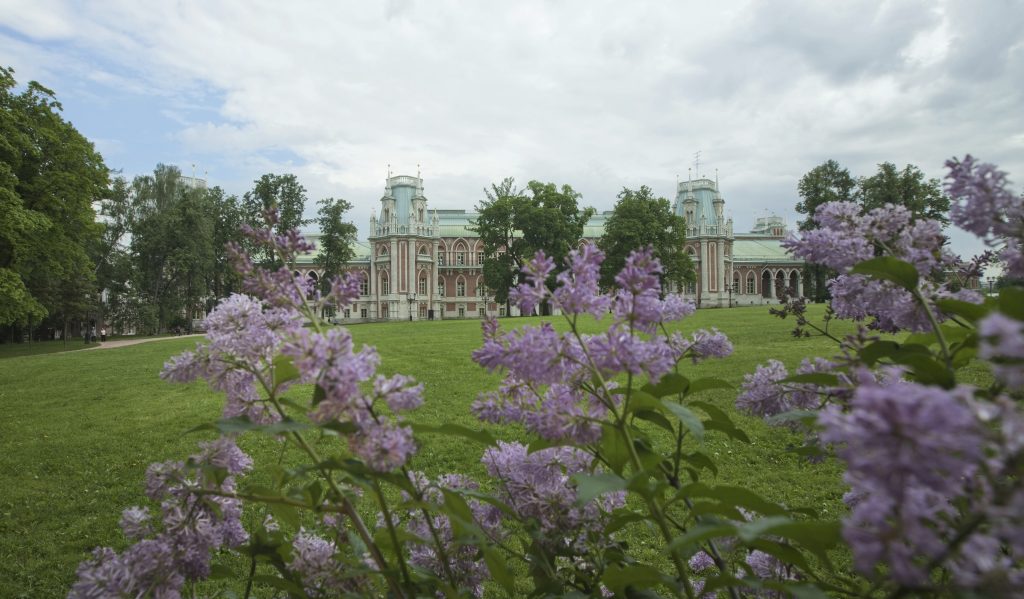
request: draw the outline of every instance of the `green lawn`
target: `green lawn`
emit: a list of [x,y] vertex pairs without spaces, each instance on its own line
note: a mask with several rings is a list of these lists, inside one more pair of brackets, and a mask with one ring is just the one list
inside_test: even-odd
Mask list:
[[[222,400],[200,384],[171,386],[157,377],[162,363],[171,355],[194,346],[198,338],[169,340],[110,350],[34,355],[0,360],[0,572],[0,597],[45,597],[66,595],[77,565],[95,545],[125,546],[116,523],[123,508],[144,503],[141,484],[149,462],[186,458],[202,435],[183,432],[218,417]],[[468,410],[478,391],[494,388],[499,379],[473,364],[469,353],[481,344],[479,321],[456,321],[371,324],[351,328],[356,341],[378,346],[385,375],[402,371],[426,384],[426,403],[412,418],[427,423],[456,423],[480,428]],[[758,420],[736,415],[737,420],[750,434],[753,443],[747,446],[710,433],[706,449],[722,459],[718,481],[742,485],[788,505],[812,507],[829,516],[842,509],[840,471],[834,462],[811,466],[784,450],[800,438],[785,430],[768,427]],[[764,307],[701,311],[681,323],[684,331],[715,326],[729,335],[737,349],[731,358],[687,367],[687,376],[719,376],[738,386],[744,375],[771,357],[794,367],[805,356],[834,354],[832,343],[820,338],[796,340],[789,334],[793,323],[770,317]],[[480,448],[461,440],[427,435],[413,466],[432,474],[453,471],[480,475]],[[281,453],[276,442],[260,437],[245,437],[240,443],[260,461],[276,461]],[[735,391],[712,391],[704,398],[731,409]],[[526,439],[519,429],[493,430],[500,439]],[[538,318],[502,320],[502,327],[537,322]],[[332,440],[320,440],[326,451]],[[296,397],[309,389],[294,390]]]

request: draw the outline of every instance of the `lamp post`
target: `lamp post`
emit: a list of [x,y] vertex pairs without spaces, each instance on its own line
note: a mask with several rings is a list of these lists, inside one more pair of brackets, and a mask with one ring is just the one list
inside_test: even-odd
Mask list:
[[413,319],[413,311],[414,305],[416,301],[416,293],[410,292],[407,297],[409,304],[409,320],[412,321]]
[[993,290],[993,285],[995,281],[995,277],[987,277],[987,279],[989,287],[988,294],[992,296]]

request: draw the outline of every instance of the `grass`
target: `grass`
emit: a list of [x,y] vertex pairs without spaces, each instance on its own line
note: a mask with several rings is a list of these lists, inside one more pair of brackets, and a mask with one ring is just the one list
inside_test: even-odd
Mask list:
[[[192,453],[201,434],[184,435],[186,430],[218,418],[222,401],[202,384],[169,385],[156,376],[166,358],[194,346],[198,338],[168,340],[118,349],[23,356],[0,360],[0,530],[0,597],[63,596],[73,581],[76,566],[96,545],[125,546],[116,523],[123,508],[144,503],[141,484],[148,463],[183,458]],[[479,321],[381,323],[351,328],[355,341],[377,346],[385,375],[401,371],[425,383],[425,405],[413,414],[414,421],[435,424],[451,422],[481,428],[468,410],[478,391],[494,389],[499,379],[472,363],[469,353],[481,344]],[[813,507],[826,516],[842,511],[840,469],[834,462],[810,465],[785,450],[800,439],[784,429],[770,428],[758,420],[736,414],[736,420],[751,436],[750,446],[709,433],[705,450],[721,459],[717,482],[741,485],[791,507]],[[682,323],[683,332],[714,326],[727,333],[737,349],[732,357],[685,368],[688,377],[717,376],[739,386],[744,375],[772,357],[793,368],[803,357],[834,354],[833,343],[821,338],[794,340],[789,333],[792,323],[771,318],[763,307],[700,311]],[[412,466],[431,474],[454,471],[481,476],[480,448],[460,439],[430,434]],[[260,462],[277,461],[281,450],[273,440],[248,435],[240,444]],[[715,390],[703,398],[731,411],[736,391]],[[526,440],[519,428],[492,429],[498,438]],[[535,318],[502,320],[502,328],[539,321]],[[298,388],[292,395],[308,397],[308,389]],[[320,442],[329,451],[329,437]]]

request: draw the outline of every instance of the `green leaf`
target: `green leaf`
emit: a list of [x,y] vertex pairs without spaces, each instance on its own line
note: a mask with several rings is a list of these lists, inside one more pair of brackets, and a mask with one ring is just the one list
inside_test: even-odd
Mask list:
[[944,314],[961,316],[969,322],[974,323],[981,319],[989,313],[991,308],[983,304],[976,304],[959,300],[951,299],[939,299],[935,301],[937,306]]
[[255,423],[251,421],[245,416],[239,416],[237,417],[220,420],[212,427],[222,433],[237,433],[251,431],[257,431],[272,435],[288,432],[304,430],[313,427],[310,424],[296,421],[287,418],[275,423],[265,424]]
[[946,366],[930,355],[911,354],[909,355],[899,355],[892,357],[895,362],[909,367],[914,379],[923,384],[930,384],[949,389],[955,386],[955,376]]
[[743,508],[771,516],[780,516],[786,514],[786,510],[782,507],[761,497],[756,493],[746,488],[728,485],[717,485],[713,487],[706,487],[702,485],[691,485],[690,493],[695,496],[702,496],[715,499],[725,504]]
[[695,380],[691,383],[687,392],[687,396],[691,396],[694,394],[704,391],[716,389],[736,389],[733,385],[723,380],[712,377],[706,377]]
[[295,583],[273,575],[258,575],[253,577],[254,582],[272,587],[278,590],[283,591],[294,597],[301,597],[305,596],[305,591],[301,586]]
[[699,523],[690,528],[686,533],[673,539],[667,546],[667,551],[673,551],[679,549],[684,550],[695,547],[701,543],[710,539],[728,536],[734,536],[736,532],[736,525],[729,523]]
[[298,511],[295,506],[277,503],[270,503],[268,506],[275,519],[287,525],[293,530],[298,530],[300,527],[300,519]]
[[208,578],[215,580],[224,579],[232,579],[236,578],[236,574],[232,568],[222,564],[212,564],[210,568],[210,573]]
[[829,373],[819,372],[796,374],[780,380],[779,383],[810,384],[826,387],[833,387],[839,385],[839,380],[837,375]]
[[312,399],[312,405],[315,406],[322,402],[322,401],[326,399],[326,391],[318,383],[314,388]]
[[680,404],[670,400],[663,400],[664,406],[676,416],[680,421],[690,432],[699,443],[703,443],[704,437],[704,426],[699,417],[690,409]]
[[649,410],[660,411],[664,409],[659,399],[646,392],[638,390],[633,390],[629,395],[629,400],[626,412],[627,413],[643,410]]
[[577,494],[576,505],[585,505],[598,496],[610,492],[624,490],[627,486],[627,481],[615,474],[606,472],[606,473],[591,474],[579,473],[572,475],[572,479],[576,485]]
[[892,341],[880,340],[872,343],[860,349],[858,353],[860,358],[869,366],[873,365],[883,358],[888,358],[898,352],[900,347],[898,343]]
[[645,565],[632,565],[623,567],[616,564],[606,569],[601,581],[612,591],[618,595],[623,595],[628,587],[641,589],[661,584],[671,584],[671,580],[656,567]]
[[282,355],[276,355],[272,361],[273,371],[273,385],[275,389],[287,382],[298,379],[300,376],[299,370],[295,367],[291,357]]
[[636,418],[650,422],[671,433],[675,432],[673,425],[662,413],[656,411],[646,410],[634,412]]
[[720,408],[710,403],[702,401],[692,401],[689,405],[696,407],[706,412],[711,419],[703,422],[703,425],[706,430],[716,430],[745,443],[750,443],[750,440],[746,433],[737,427],[727,413]]
[[1005,287],[1000,290],[998,303],[999,311],[1006,315],[1019,321],[1024,321],[1024,288],[1016,287]]
[[643,386],[642,390],[647,393],[656,398],[662,398],[671,395],[676,395],[682,393],[686,393],[690,386],[690,382],[686,377],[674,372],[671,372],[664,375],[657,383],[653,385],[649,383]]
[[494,438],[487,430],[477,430],[453,423],[449,423],[438,425],[434,425],[415,423],[410,425],[415,433],[437,433],[456,436],[475,441],[489,446],[497,444]]
[[812,410],[792,410],[768,417],[764,420],[769,424],[775,425],[793,422],[799,422],[805,425],[813,425],[817,420],[819,412]]
[[503,589],[509,597],[515,595],[515,582],[506,565],[506,559],[491,547],[483,546],[481,548],[484,560],[490,575]]
[[684,454],[681,456],[684,461],[696,467],[710,470],[714,476],[718,476],[718,470],[716,465],[712,459],[704,453],[698,451],[692,452],[694,453]]
[[917,269],[910,263],[888,256],[881,256],[857,264],[851,270],[851,274],[863,274],[878,279],[890,281],[910,291],[916,290],[919,279]]
[[607,462],[614,472],[621,473],[624,467],[628,462],[630,458],[630,449],[624,436],[620,430],[606,423],[602,425],[602,435],[599,447],[600,454]]

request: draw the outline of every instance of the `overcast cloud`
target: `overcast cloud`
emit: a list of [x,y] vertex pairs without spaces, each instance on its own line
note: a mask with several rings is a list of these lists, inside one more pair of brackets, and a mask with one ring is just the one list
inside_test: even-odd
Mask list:
[[[20,82],[36,79],[55,89],[68,117],[99,146],[110,166],[138,175],[160,162],[206,171],[211,182],[239,195],[263,172],[296,172],[314,200],[330,195],[354,202],[354,218],[362,231],[382,192],[388,163],[396,173],[413,174],[420,163],[431,207],[473,209],[485,186],[506,176],[567,183],[583,193],[585,204],[609,210],[622,187],[646,184],[671,199],[676,176],[686,177],[695,152],[702,151],[701,174],[719,174],[727,205],[741,232],[767,209],[795,221],[796,183],[803,173],[832,157],[858,175],[871,175],[880,161],[917,164],[931,176],[941,177],[944,159],[969,152],[1002,166],[1018,183],[1024,176],[1024,3],[1018,0],[846,2],[592,2],[278,2],[78,2],[0,0],[0,61],[15,67]],[[962,252],[977,249],[955,236]]]

